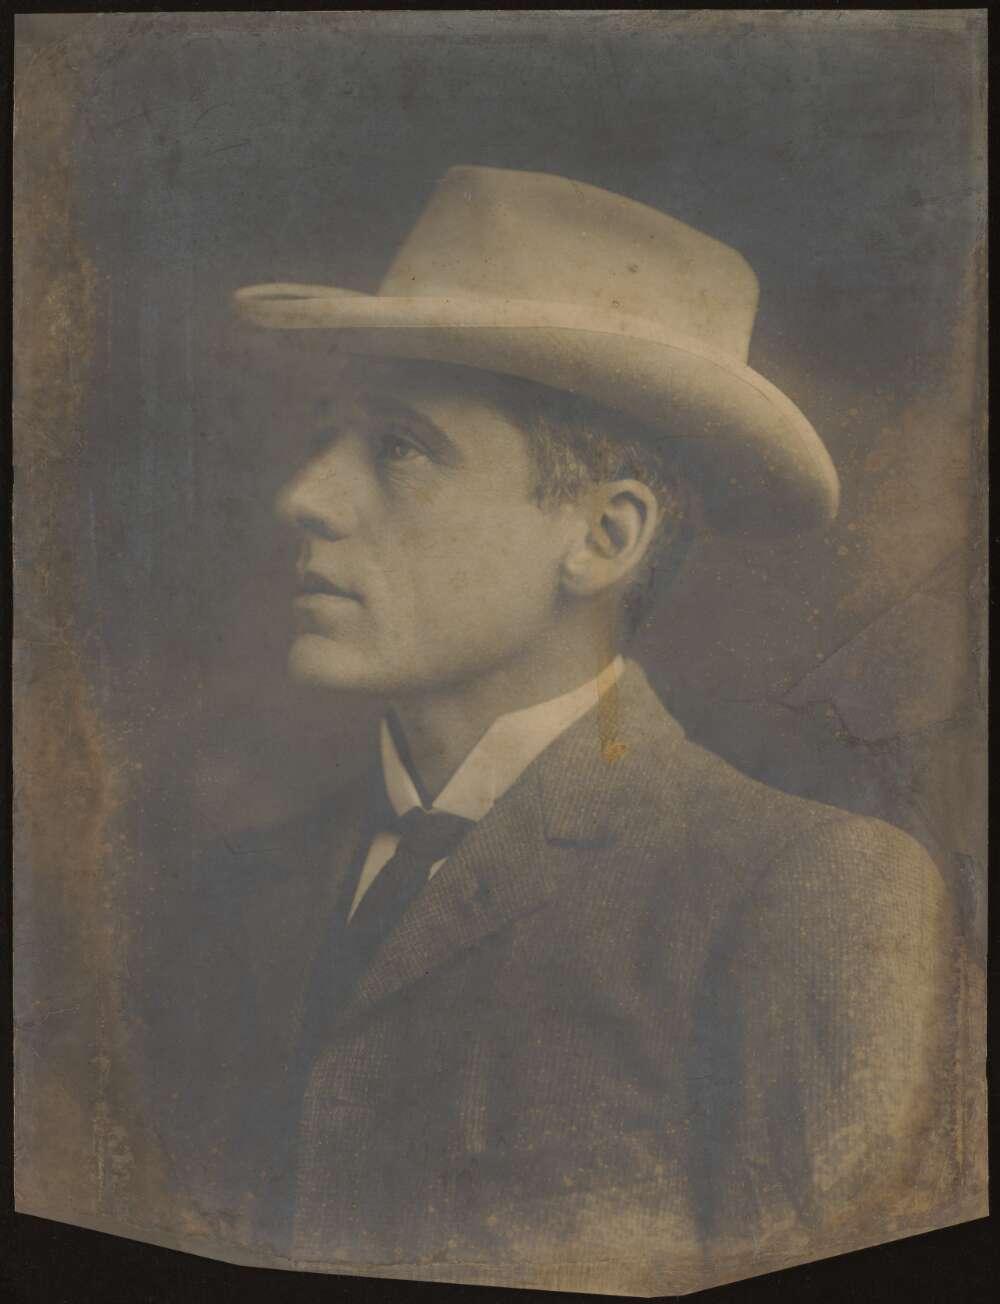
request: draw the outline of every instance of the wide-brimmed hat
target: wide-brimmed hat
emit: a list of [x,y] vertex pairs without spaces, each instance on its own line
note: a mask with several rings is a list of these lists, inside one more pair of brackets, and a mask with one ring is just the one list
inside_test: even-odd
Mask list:
[[461,364],[523,378],[576,394],[635,417],[646,429],[675,442],[675,454],[700,491],[711,523],[720,530],[779,534],[826,524],[837,514],[838,476],[823,443],[796,404],[746,363],[758,298],[758,279],[741,254],[658,210],[590,185],[547,174],[465,166],[450,168],[437,187],[374,295],[320,285],[264,284],[240,289],[234,298],[241,314],[263,328],[338,331],[338,346],[351,353]]

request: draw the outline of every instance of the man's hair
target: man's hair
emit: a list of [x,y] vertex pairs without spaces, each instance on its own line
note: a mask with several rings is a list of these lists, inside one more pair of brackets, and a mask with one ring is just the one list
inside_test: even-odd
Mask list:
[[690,497],[685,484],[670,462],[670,441],[632,418],[582,397],[524,379],[492,375],[484,382],[485,396],[524,434],[536,472],[535,497],[541,506],[548,507],[574,501],[589,487],[617,479],[637,479],[654,492],[661,510],[657,533],[643,564],[623,595],[625,635],[632,638],[650,612],[658,593],[672,582],[683,563],[693,537]]

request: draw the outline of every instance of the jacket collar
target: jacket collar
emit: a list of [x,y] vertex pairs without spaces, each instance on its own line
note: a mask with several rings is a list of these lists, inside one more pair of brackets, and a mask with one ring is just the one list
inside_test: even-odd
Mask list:
[[629,662],[625,673],[597,704],[540,754],[477,825],[409,909],[368,970],[344,1013],[348,1021],[436,968],[457,953],[540,906],[571,881],[582,852],[614,843],[651,755],[661,764],[665,747],[672,751],[684,734],[666,712],[638,665]]

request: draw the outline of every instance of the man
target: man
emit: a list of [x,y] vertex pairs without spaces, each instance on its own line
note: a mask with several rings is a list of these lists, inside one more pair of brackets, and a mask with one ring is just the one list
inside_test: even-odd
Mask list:
[[661,1293],[891,1235],[928,1211],[946,1179],[953,945],[949,901],[933,864],[897,829],[765,788],[688,741],[621,648],[650,577],[679,565],[696,516],[727,533],[794,530],[827,523],[837,511],[837,475],[805,416],[745,363],[758,290],[741,256],[659,212],[560,177],[456,167],[446,175],[374,297],[312,286],[256,286],[237,295],[241,311],[263,328],[329,330],[339,358],[313,456],[281,496],[281,512],[302,536],[291,672],[314,685],[374,695],[388,703],[372,770],[301,819],[228,845],[197,873],[178,909],[149,1027],[167,1093],[163,1133],[178,1176],[221,1235],[254,1240],[268,1262],[438,1279]]

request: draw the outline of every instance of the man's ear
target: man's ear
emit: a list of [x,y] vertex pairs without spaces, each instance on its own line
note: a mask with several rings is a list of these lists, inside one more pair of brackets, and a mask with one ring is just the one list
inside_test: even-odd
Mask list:
[[564,591],[578,596],[592,596],[619,584],[639,567],[657,532],[661,511],[656,495],[646,484],[634,479],[624,479],[603,483],[581,498],[579,509],[581,516],[578,537],[564,559],[561,579]]

